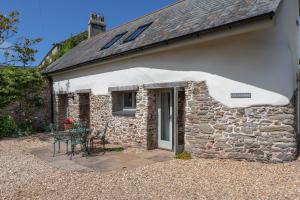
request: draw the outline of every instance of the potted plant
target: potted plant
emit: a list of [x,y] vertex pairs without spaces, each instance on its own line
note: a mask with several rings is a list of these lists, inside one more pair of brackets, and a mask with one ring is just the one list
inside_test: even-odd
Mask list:
[[73,124],[75,121],[75,119],[71,117],[69,117],[65,119],[64,122],[64,126],[65,130],[67,130],[71,129]]

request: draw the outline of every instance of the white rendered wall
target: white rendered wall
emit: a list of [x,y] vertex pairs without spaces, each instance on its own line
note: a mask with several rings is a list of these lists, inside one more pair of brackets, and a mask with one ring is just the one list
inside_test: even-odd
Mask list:
[[[298,17],[298,0],[285,0],[280,7],[280,9],[275,18],[273,25],[256,31],[227,37],[174,49],[104,64],[100,64],[78,70],[70,71],[53,76],[55,91],[68,91],[72,92],[82,89],[91,89],[94,95],[108,94],[108,87],[118,86],[139,85],[150,83],[172,82],[179,81],[207,81],[210,94],[213,98],[230,107],[245,107],[253,105],[285,105],[289,103],[296,88],[296,71],[298,67],[298,29],[296,25],[296,21]],[[230,93],[252,93],[252,99],[231,99]]]

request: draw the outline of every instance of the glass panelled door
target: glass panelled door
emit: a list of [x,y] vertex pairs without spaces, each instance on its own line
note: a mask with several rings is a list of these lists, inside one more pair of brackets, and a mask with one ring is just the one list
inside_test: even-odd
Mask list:
[[173,124],[172,115],[173,111],[172,98],[172,91],[170,90],[164,90],[160,92],[160,93],[158,101],[158,113],[159,117],[158,122],[158,144],[159,148],[167,149],[172,150],[172,146],[173,139],[172,128]]

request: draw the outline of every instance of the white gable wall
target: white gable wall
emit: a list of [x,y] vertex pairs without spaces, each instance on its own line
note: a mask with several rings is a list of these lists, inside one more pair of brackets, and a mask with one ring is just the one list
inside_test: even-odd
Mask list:
[[[59,74],[53,76],[54,84],[54,88],[57,93],[60,90],[72,92],[82,89],[91,89],[94,95],[108,94],[108,87],[116,86],[137,85],[152,83],[182,81],[206,81],[209,88],[210,95],[217,100],[230,107],[245,107],[253,105],[269,104],[272,105],[284,105],[288,104],[296,88],[296,71],[298,67],[298,33],[296,23],[298,16],[298,0],[287,0],[281,5],[280,10],[277,14],[272,25],[256,31],[225,37],[211,41],[202,42],[187,46],[136,57],[134,57],[104,64],[99,64],[86,68],[67,72]],[[252,99],[230,99],[230,93],[247,93],[252,92]]]

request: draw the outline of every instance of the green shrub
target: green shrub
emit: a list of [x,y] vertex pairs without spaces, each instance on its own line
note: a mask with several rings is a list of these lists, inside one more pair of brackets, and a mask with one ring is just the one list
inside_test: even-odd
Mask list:
[[32,125],[32,121],[29,119],[24,119],[19,125],[16,137],[21,137],[28,136],[34,133]]
[[125,150],[123,147],[116,147],[114,148],[106,148],[103,150],[110,152],[121,152]]
[[176,154],[175,158],[177,159],[184,160],[190,160],[191,158],[191,154],[188,152],[184,151],[184,152]]
[[14,119],[10,116],[4,116],[0,117],[0,138],[5,137],[10,137],[15,135],[16,133],[17,127]]
[[17,132],[17,134],[12,136],[17,137],[24,137],[32,135],[33,132],[32,129],[28,128],[29,129],[25,129],[21,130],[23,129],[18,129]]
[[44,124],[42,127],[42,132],[46,133],[50,133],[51,131],[51,127],[54,125],[50,124]]
[[9,67],[0,68],[0,108],[3,108],[17,101],[22,102],[22,108],[20,108],[24,110],[23,106],[27,105],[33,105],[42,106],[43,102],[42,97],[41,99],[41,94],[47,86],[47,81],[40,71],[35,68],[25,68]]

